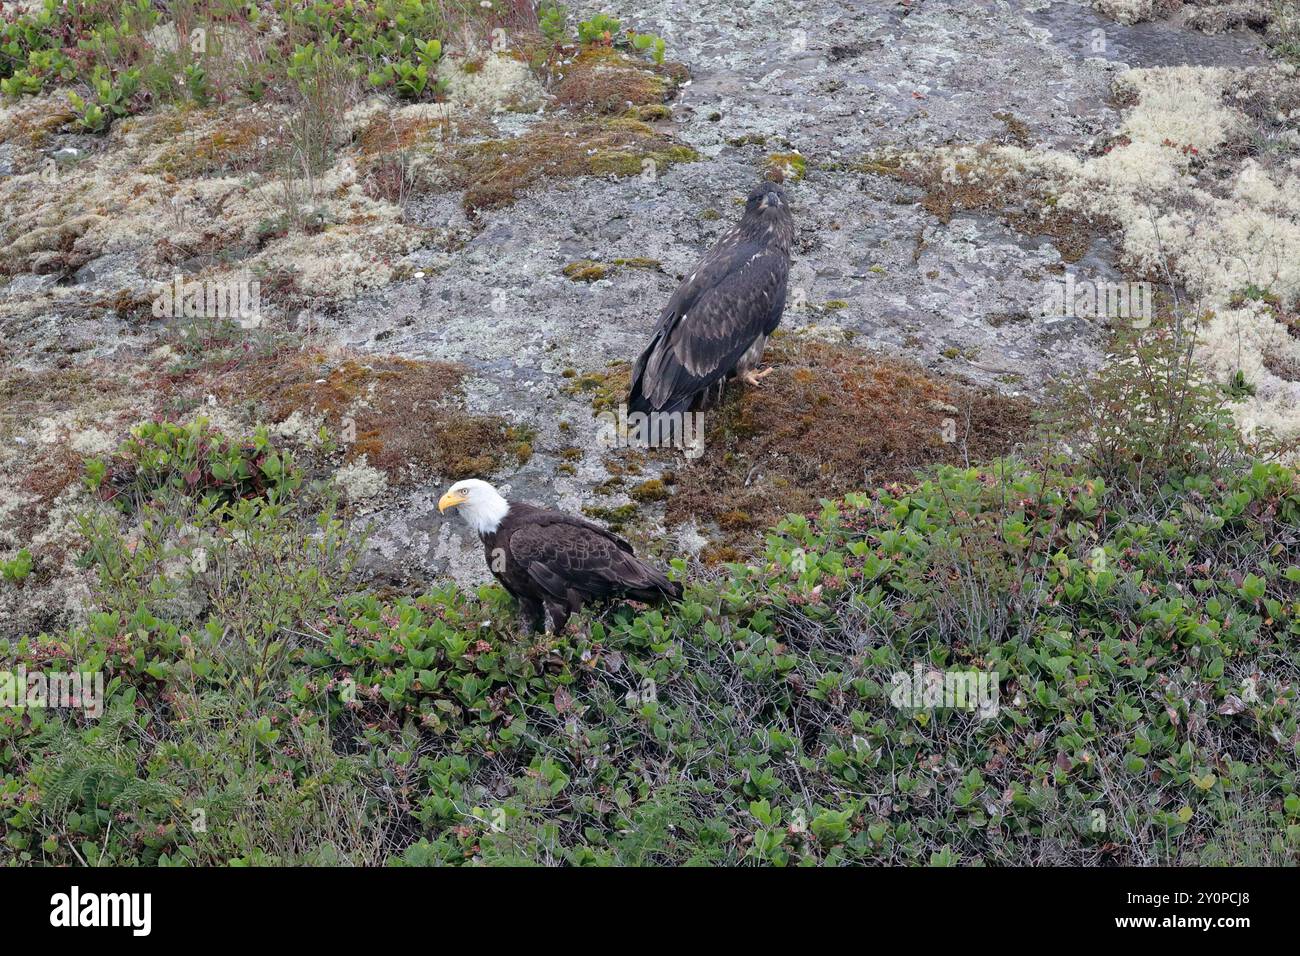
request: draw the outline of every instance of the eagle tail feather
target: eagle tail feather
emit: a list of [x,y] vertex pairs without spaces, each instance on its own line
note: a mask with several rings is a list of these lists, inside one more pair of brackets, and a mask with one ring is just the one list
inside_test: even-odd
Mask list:
[[633,559],[637,565],[638,579],[626,591],[627,596],[644,603],[656,603],[666,598],[673,600],[681,600],[683,589],[680,583],[673,581],[656,568],[638,559]]

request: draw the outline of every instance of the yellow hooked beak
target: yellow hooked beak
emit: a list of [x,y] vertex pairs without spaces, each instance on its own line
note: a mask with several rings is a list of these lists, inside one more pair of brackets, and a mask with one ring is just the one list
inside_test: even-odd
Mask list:
[[462,491],[449,491],[441,497],[438,504],[439,512],[442,513],[448,508],[457,506],[465,501],[468,496]]

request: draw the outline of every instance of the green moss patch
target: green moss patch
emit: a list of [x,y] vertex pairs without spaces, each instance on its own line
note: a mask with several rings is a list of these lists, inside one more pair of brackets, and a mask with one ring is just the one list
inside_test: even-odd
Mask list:
[[643,257],[634,257],[632,258],[620,258],[612,260],[614,265],[637,269],[641,269],[653,271],[662,271],[662,264],[659,260]]
[[649,104],[630,108],[626,115],[631,118],[647,123],[667,121],[671,119],[672,113],[671,108],[664,104]]
[[659,479],[649,479],[635,486],[629,490],[629,496],[639,503],[650,503],[664,500],[670,497],[670,492],[664,480]]
[[576,282],[595,282],[605,277],[609,269],[605,264],[587,260],[579,260],[568,264],[562,269],[562,273],[568,278]]
[[767,179],[778,183],[787,182],[793,183],[803,179],[807,168],[807,161],[800,153],[796,152],[771,153],[766,159],[764,174]]
[[586,506],[582,509],[584,514],[604,523],[613,531],[620,531],[635,518],[638,508],[636,504],[630,503],[614,507],[594,506]]
[[619,360],[609,364],[604,371],[599,372],[579,373],[571,369],[565,370],[564,377],[569,380],[564,390],[568,395],[589,394],[593,411],[597,413],[617,411],[620,404],[626,401],[631,378],[631,363]]
[[542,182],[588,175],[638,176],[648,167],[660,172],[676,163],[696,161],[698,153],[645,126],[618,123],[557,121],[532,130],[516,138],[475,143],[456,147],[438,161],[443,164],[452,185],[465,190],[464,205],[467,211],[496,208],[510,204],[524,191]]
[[577,260],[566,265],[562,270],[564,275],[574,281],[593,282],[606,277],[615,268],[638,269],[652,271],[662,271],[662,263],[658,260],[640,257],[618,258],[606,263],[589,260]]

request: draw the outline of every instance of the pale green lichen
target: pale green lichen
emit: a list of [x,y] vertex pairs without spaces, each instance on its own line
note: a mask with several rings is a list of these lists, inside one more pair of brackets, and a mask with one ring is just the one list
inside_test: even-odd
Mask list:
[[[1249,435],[1265,428],[1282,438],[1300,437],[1300,383],[1284,371],[1300,365],[1300,342],[1274,310],[1261,301],[1233,301],[1239,290],[1252,286],[1267,290],[1287,304],[1300,300],[1300,172],[1283,164],[1266,164],[1234,146],[1250,126],[1250,120],[1234,103],[1265,94],[1300,96],[1300,81],[1289,63],[1266,68],[1242,69],[1184,66],[1129,70],[1117,79],[1117,91],[1132,102],[1104,153],[1084,156],[1012,146],[961,147],[908,158],[912,164],[938,161],[944,167],[935,174],[951,187],[1052,194],[1056,202],[1043,205],[1041,216],[1071,214],[1114,222],[1126,271],[1136,276],[1169,274],[1188,291],[1187,302],[1197,323],[1196,358],[1212,378],[1225,383],[1239,373],[1255,390],[1239,394],[1233,408],[1241,429]],[[1212,190],[1197,180],[1202,169],[1212,160],[1218,170]]]
[[336,485],[351,503],[356,503],[377,497],[385,492],[388,486],[387,477],[384,472],[367,464],[366,455],[339,468],[334,479]]

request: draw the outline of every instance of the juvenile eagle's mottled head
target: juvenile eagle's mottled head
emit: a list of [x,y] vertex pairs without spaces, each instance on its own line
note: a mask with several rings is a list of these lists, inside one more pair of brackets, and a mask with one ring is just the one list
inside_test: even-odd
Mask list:
[[779,208],[785,205],[786,201],[783,190],[775,183],[765,180],[752,189],[747,198],[746,207],[746,215],[766,210],[770,208]]
[[440,514],[450,508],[457,508],[465,522],[481,535],[495,532],[509,509],[509,504],[491,484],[477,479],[466,479],[455,483],[441,497],[438,504]]
[[794,227],[789,205],[783,190],[775,183],[764,181],[758,185],[749,193],[740,226],[741,232],[749,238],[776,244],[787,252],[793,240]]

